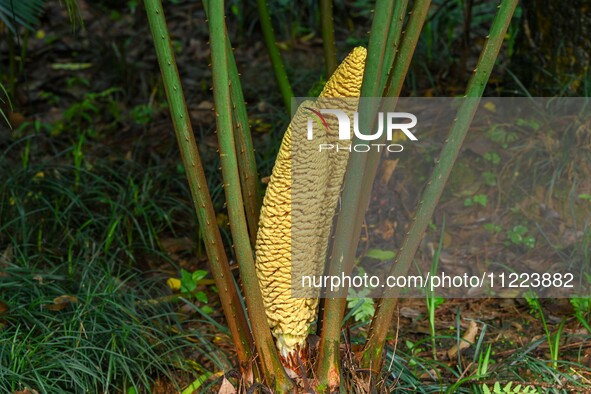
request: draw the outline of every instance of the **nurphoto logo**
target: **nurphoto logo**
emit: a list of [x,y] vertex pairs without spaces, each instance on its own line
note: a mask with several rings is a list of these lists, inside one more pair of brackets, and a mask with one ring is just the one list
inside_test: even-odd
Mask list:
[[[311,115],[308,119],[307,126],[307,140],[313,140],[314,136],[314,124],[325,129],[328,134],[330,130],[329,122],[324,115],[335,116],[338,122],[338,140],[343,142],[342,144],[336,143],[323,143],[319,144],[319,151],[324,151],[333,150],[337,151],[344,150],[359,152],[367,152],[374,148],[379,152],[383,150],[394,153],[403,151],[403,147],[401,144],[393,143],[393,132],[399,129],[410,141],[418,141],[417,137],[409,130],[417,126],[417,119],[415,115],[405,112],[378,112],[377,117],[377,130],[372,134],[365,134],[360,131],[359,124],[359,112],[353,112],[353,121],[352,123],[349,116],[345,111],[338,109],[315,109],[308,107],[303,107],[309,111]],[[368,141],[368,143],[351,144],[352,135],[351,130],[351,122],[353,126],[353,133],[359,140]],[[380,139],[385,131],[386,139],[389,143],[369,143]]]

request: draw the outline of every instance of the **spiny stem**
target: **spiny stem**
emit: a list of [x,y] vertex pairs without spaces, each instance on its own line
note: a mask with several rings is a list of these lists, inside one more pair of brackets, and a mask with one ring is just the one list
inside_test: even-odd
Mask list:
[[[425,230],[429,223],[467,132],[475,113],[498,54],[518,0],[502,0],[499,10],[493,22],[490,34],[485,44],[476,67],[467,87],[466,93],[450,131],[448,139],[444,145],[441,154],[417,208],[416,214],[412,224],[389,275],[396,276],[406,275],[409,269]],[[396,306],[399,288],[386,289],[383,297],[379,303],[370,328],[369,338],[364,349],[362,359],[362,367],[376,369],[380,365],[386,338]]]
[[204,242],[209,259],[209,263],[212,274],[219,292],[223,310],[237,351],[238,361],[243,372],[248,372],[254,355],[251,350],[254,346],[247,319],[241,303],[239,294],[230,270],[209,192],[200,156],[198,151],[186,105],[162,6],[161,0],[145,0],[145,6],[168,101],[175,132],[196,212],[201,233],[204,237]]
[[257,351],[267,383],[274,386],[277,393],[290,392],[294,390],[294,385],[287,375],[279,359],[267,320],[262,295],[255,270],[253,254],[249,238],[243,204],[234,138],[228,72],[228,61],[226,47],[226,30],[224,18],[224,2],[220,0],[209,0],[209,25],[211,49],[214,96],[216,110],[217,130],[223,178],[231,230],[236,255],[244,288],[250,321]]
[[[230,40],[226,32],[226,48],[228,63],[228,68],[230,83],[230,94],[232,105],[232,111],[236,149],[238,156],[238,165],[242,190],[242,196],[244,201],[251,245],[255,244],[262,199],[262,191],[260,185],[258,173],[256,165],[255,152],[250,129],[248,116],[238,71]],[[207,15],[209,13],[208,2],[203,0],[204,7]]]
[[[331,256],[329,258],[328,275],[338,276],[349,271],[352,265],[364,215],[370,195],[362,187],[364,172],[368,154],[360,154],[353,152],[350,157],[344,182],[344,189],[341,202],[341,213],[337,219]],[[395,34],[386,34],[394,26],[395,10],[399,4],[390,0],[378,0],[375,7],[379,12],[374,15],[361,93],[362,97],[375,97],[380,95],[385,84],[385,77],[391,65],[384,62],[394,60],[395,44],[388,41],[396,39]],[[318,361],[317,375],[320,384],[326,386],[330,392],[338,389],[340,384],[339,351],[340,336],[342,321],[346,307],[346,289],[342,289],[338,294],[326,294],[322,318],[322,327]],[[370,119],[361,107],[358,112],[366,119]],[[357,137],[353,143],[359,142]]]

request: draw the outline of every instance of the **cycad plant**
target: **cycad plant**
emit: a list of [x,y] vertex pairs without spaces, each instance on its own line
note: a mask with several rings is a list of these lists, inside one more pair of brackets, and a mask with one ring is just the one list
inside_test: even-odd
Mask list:
[[[160,0],[144,0],[177,138],[209,260],[211,270],[236,350],[239,365],[247,384],[262,383],[277,393],[306,391],[322,392],[340,391],[342,370],[339,348],[342,322],[346,307],[344,294],[327,294],[318,323],[320,342],[317,354],[306,348],[306,329],[290,331],[292,325],[306,328],[315,317],[317,300],[312,299],[279,314],[277,309],[290,303],[290,297],[269,291],[271,285],[289,291],[291,248],[291,169],[301,161],[310,166],[293,148],[295,137],[288,130],[276,162],[261,214],[256,165],[240,81],[225,24],[223,0],[204,0],[209,25],[217,137],[234,251],[239,267],[239,287],[228,266],[227,248],[223,245],[189,117]],[[360,65],[351,57],[335,73],[325,90],[333,86],[341,96],[398,97],[430,6],[430,0],[415,0],[409,5],[407,0],[377,0],[363,73],[345,72],[348,63]],[[464,101],[460,107],[432,175],[422,195],[412,223],[391,273],[397,275],[407,272],[443,189],[491,72],[518,0],[502,0],[477,64],[464,95],[475,99]],[[340,200],[341,209],[355,214],[339,216],[334,227],[326,274],[350,274],[370,191],[379,161],[379,155],[350,154],[343,184],[328,187],[328,183],[319,189],[323,197],[329,189],[343,190]],[[361,367],[370,372],[368,379],[375,379],[380,370],[387,334],[392,322],[397,294],[391,290],[379,300],[364,349],[358,356]],[[308,257],[324,263],[330,231],[319,231],[310,235],[310,245],[321,245],[310,249]],[[331,199],[317,198],[309,209],[331,211]],[[323,3],[322,17],[324,29],[332,29],[330,7]],[[361,124],[370,125],[375,113],[360,110]],[[276,264],[284,259],[283,269],[267,269],[265,264]],[[311,166],[310,175],[320,182],[318,167]],[[347,93],[359,80],[359,92]],[[334,43],[326,42],[328,60]],[[281,253],[272,254],[275,248],[283,248]],[[302,306],[312,313],[302,313],[299,319]],[[297,112],[292,122],[300,122]],[[245,298],[246,310],[239,300]],[[267,40],[272,40],[272,34],[266,34]],[[293,379],[294,373],[304,379]],[[285,72],[278,66],[276,73]]]

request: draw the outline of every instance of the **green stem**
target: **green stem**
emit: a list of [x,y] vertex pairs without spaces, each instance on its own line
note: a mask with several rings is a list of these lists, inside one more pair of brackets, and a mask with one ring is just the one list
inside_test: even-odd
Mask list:
[[[400,58],[404,59],[410,64],[412,57],[412,52],[407,60],[401,55],[401,39],[404,20],[408,5],[408,0],[400,0],[395,3],[393,12],[394,16],[391,21],[391,25],[388,34],[387,45],[394,49],[387,52],[384,64],[391,66],[382,71],[381,78],[388,81],[387,83],[392,80],[392,76],[397,70],[398,74],[396,76],[397,80],[404,81],[406,74],[405,68],[399,67],[396,71],[394,61],[398,59],[397,63],[400,63]],[[423,4],[419,4],[421,1],[416,1],[413,6],[413,10],[406,28],[409,33],[405,33],[405,37],[413,37],[415,32],[413,29],[413,19],[417,19],[415,11],[422,13]],[[426,6],[425,14],[430,7]],[[407,48],[410,43],[406,43]],[[406,53],[407,57],[410,53]],[[421,29],[419,28],[419,34]]]
[[334,33],[333,8],[333,0],[320,0],[320,8],[321,26],[326,72],[327,79],[330,77],[337,67],[335,38]]
[[238,165],[242,190],[243,201],[244,200],[250,240],[252,245],[255,244],[262,200],[262,191],[260,186],[259,177],[256,165],[255,152],[250,129],[247,112],[241,86],[239,75],[232,51],[229,41],[227,45],[228,51],[229,67],[230,89],[231,100],[233,104],[232,108],[232,112],[235,129],[234,133],[236,140],[236,150],[238,154]]
[[[389,104],[395,106],[407,74],[430,6],[431,0],[416,0],[413,4],[404,33],[401,33],[403,19],[408,1],[403,0],[401,5],[397,5],[395,12],[396,19],[392,21],[392,26],[390,32],[395,31],[390,40],[396,51],[393,63],[389,68],[387,74],[383,73],[382,77],[386,82],[381,87],[384,97],[395,97]],[[376,154],[367,155],[361,183],[361,190],[372,190],[373,183],[379,166],[381,155]],[[369,201],[370,193],[361,196],[360,215],[365,214]],[[353,268],[352,263],[344,269],[346,273],[350,273]],[[386,136],[384,135],[377,140],[378,144],[384,143]],[[375,111],[364,110],[367,113],[371,113],[371,119],[375,119]],[[364,216],[361,216],[358,222],[359,227]],[[355,238],[355,246],[358,242],[358,238]],[[368,129],[373,130],[373,125]],[[400,23],[395,24],[396,20]]]
[[145,6],[167,97],[169,104],[175,132],[185,169],[201,232],[203,236],[212,274],[219,292],[222,306],[237,352],[238,360],[243,371],[247,371],[253,358],[252,350],[254,345],[245,313],[242,307],[239,295],[228,263],[214,210],[190,121],[165,19],[163,8],[160,0],[145,0]]
[[270,16],[268,8],[267,0],[257,0],[257,5],[259,13],[260,22],[264,38],[269,55],[274,71],[275,77],[282,95],[285,107],[289,113],[291,109],[291,101],[294,96],[278,47],[276,43],[276,39],[273,30]]
[[276,391],[281,393],[294,391],[294,387],[280,362],[268,324],[261,293],[255,269],[253,254],[249,238],[242,198],[233,130],[232,115],[232,107],[230,99],[230,81],[228,77],[228,61],[226,47],[226,30],[224,18],[224,2],[220,0],[209,0],[209,23],[214,95],[217,123],[217,130],[224,186],[232,236],[237,259],[244,288],[246,303],[256,347],[267,383],[274,386]]
[[413,4],[405,31],[402,35],[403,36],[395,58],[393,66],[389,74],[384,93],[384,97],[399,97],[414,54],[415,49],[427,15],[430,6],[431,0],[416,0]]
[[[228,36],[226,39],[226,47],[228,62],[228,67],[230,82],[230,94],[231,96],[236,144],[236,150],[238,153],[238,165],[242,189],[242,195],[245,205],[246,214],[251,244],[255,244],[262,199],[262,191],[260,185],[253,145],[246,107],[238,71],[236,63],[229,38]],[[202,1],[207,15],[209,10],[207,1]]]
[[16,33],[13,34],[10,30],[7,30],[8,55],[9,61],[9,73],[8,77],[9,83],[8,82],[9,88],[8,87],[9,97],[15,98],[16,96],[16,47],[14,37]]
[[[362,189],[363,174],[368,154],[351,153],[345,177],[342,199],[341,212],[336,222],[335,233],[327,274],[337,276],[347,272],[348,267],[352,265],[364,215],[370,195]],[[371,32],[367,59],[361,93],[362,97],[374,97],[379,96],[385,83],[384,77],[388,72],[383,68],[387,58],[393,59],[394,43],[387,41],[394,38],[395,34],[389,34],[389,29],[393,27],[394,12],[398,3],[390,0],[378,0],[375,7],[381,11],[375,14]],[[342,289],[338,294],[326,294],[322,318],[322,328],[318,360],[317,376],[320,384],[328,388],[330,392],[338,389],[340,384],[339,352],[340,334],[342,322],[346,307],[346,297],[347,289]],[[360,110],[360,115],[364,117],[364,111]],[[365,120],[370,119],[366,115]],[[354,143],[359,142],[357,138]]]
[[[493,22],[490,33],[469,83],[466,93],[453,124],[448,138],[442,150],[441,154],[419,204],[409,232],[405,238],[390,275],[397,276],[405,275],[408,271],[425,230],[429,223],[451,170],[478,105],[500,49],[516,5],[518,0],[502,0],[499,10]],[[365,346],[362,358],[362,368],[376,368],[380,365],[386,338],[396,306],[399,289],[387,289],[377,308],[370,330],[369,338]]]

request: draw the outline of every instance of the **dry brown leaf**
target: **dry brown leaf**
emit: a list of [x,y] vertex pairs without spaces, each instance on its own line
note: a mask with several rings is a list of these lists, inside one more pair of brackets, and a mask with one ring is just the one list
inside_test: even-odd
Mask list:
[[16,391],[12,394],[39,394],[37,390],[33,389],[25,388],[24,390],[20,391]]
[[160,241],[162,247],[167,253],[172,254],[176,254],[184,252],[190,252],[194,248],[195,244],[193,240],[188,237],[183,237],[181,238],[165,238]]
[[[459,343],[459,350],[460,352],[470,347],[475,341],[476,336],[478,332],[478,326],[474,320],[470,320],[469,325],[467,329],[462,337],[461,341]],[[458,351],[458,347],[456,343],[447,351],[447,355],[450,360],[457,356]]]
[[55,311],[60,311],[67,307],[69,304],[73,303],[77,303],[78,301],[77,297],[69,295],[64,295],[57,297],[53,300],[53,304],[50,304],[45,306],[48,310]]
[[384,240],[389,240],[393,238],[395,234],[395,230],[396,228],[395,224],[391,221],[387,219],[385,219],[379,226],[376,230],[376,235],[378,235]]
[[227,377],[224,377],[222,383],[218,392],[218,394],[236,394],[237,392],[235,388],[230,381],[225,378]]
[[11,261],[13,253],[13,250],[12,245],[8,245],[7,247],[0,256],[0,266],[2,267],[7,266],[10,261]]
[[380,182],[381,185],[386,186],[389,182],[398,163],[398,159],[394,160],[385,160],[382,164],[382,169],[381,173]]
[[0,314],[2,314],[8,311],[9,310],[9,306],[5,303],[1,301],[0,302]]

